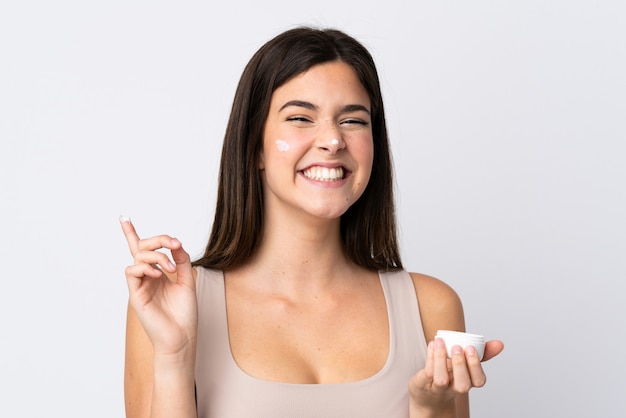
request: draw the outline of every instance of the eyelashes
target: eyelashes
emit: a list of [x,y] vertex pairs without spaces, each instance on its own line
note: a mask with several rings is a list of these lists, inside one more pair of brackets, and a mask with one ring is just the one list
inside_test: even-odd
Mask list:
[[[370,122],[365,120],[360,119],[350,118],[343,120],[339,121],[339,125],[355,125],[368,126]],[[286,121],[290,122],[294,122],[304,124],[314,123],[312,119],[302,116],[294,116],[286,118]]]
[[286,118],[286,121],[295,122],[312,122],[311,120],[305,117],[299,116],[292,116],[294,117],[290,117]]
[[349,119],[342,122],[340,123],[352,124],[356,124],[365,126],[369,125],[369,122],[359,119]]

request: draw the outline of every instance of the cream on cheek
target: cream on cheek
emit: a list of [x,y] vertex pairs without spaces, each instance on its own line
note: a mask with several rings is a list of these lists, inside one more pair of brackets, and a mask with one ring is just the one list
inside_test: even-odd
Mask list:
[[279,152],[285,152],[289,150],[291,148],[290,147],[289,143],[284,140],[280,139],[276,139],[275,143]]

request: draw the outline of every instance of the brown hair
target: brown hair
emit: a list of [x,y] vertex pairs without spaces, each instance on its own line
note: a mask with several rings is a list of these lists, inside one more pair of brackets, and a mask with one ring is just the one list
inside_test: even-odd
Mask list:
[[238,85],[225,135],[220,166],[217,202],[213,227],[204,255],[193,264],[215,269],[226,270],[242,265],[255,253],[263,235],[263,197],[261,176],[257,162],[263,139],[264,127],[273,92],[290,79],[316,65],[333,61],[342,61],[352,66],[370,97],[374,154],[371,178],[362,196],[341,217],[341,234],[346,254],[357,264],[373,270],[392,270],[402,268],[397,241],[393,191],[392,166],[382,99],[377,71],[371,55],[358,41],[338,30],[326,29],[298,28],[284,32],[263,45],[255,54],[245,68]]

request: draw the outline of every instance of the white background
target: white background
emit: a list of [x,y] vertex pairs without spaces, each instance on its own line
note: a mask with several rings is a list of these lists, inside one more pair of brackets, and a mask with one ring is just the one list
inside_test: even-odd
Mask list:
[[117,222],[120,214],[132,217],[141,235],[168,233],[179,237],[194,257],[201,253],[212,221],[217,167],[222,138],[237,79],[250,56],[263,43],[283,30],[302,24],[337,27],[355,36],[371,50],[379,67],[395,161],[403,254],[406,268],[439,277],[453,286],[464,300],[468,330],[506,341],[505,353],[485,365],[490,378],[486,387],[472,392],[474,417],[625,417],[624,375],[626,236],[626,98],[626,7],[623,1],[535,0],[517,1],[282,1],[212,2],[206,1],[4,1],[0,7],[0,244],[2,283],[0,290],[0,417],[119,417],[123,415],[122,382],[126,288],[123,271],[130,258]]

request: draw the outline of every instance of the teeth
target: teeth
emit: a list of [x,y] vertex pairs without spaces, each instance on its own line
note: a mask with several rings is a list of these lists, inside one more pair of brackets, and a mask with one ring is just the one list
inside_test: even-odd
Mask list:
[[342,179],[344,175],[344,171],[342,167],[333,168],[321,167],[311,167],[303,171],[304,176],[310,179],[320,181],[328,181],[326,182],[334,181]]

